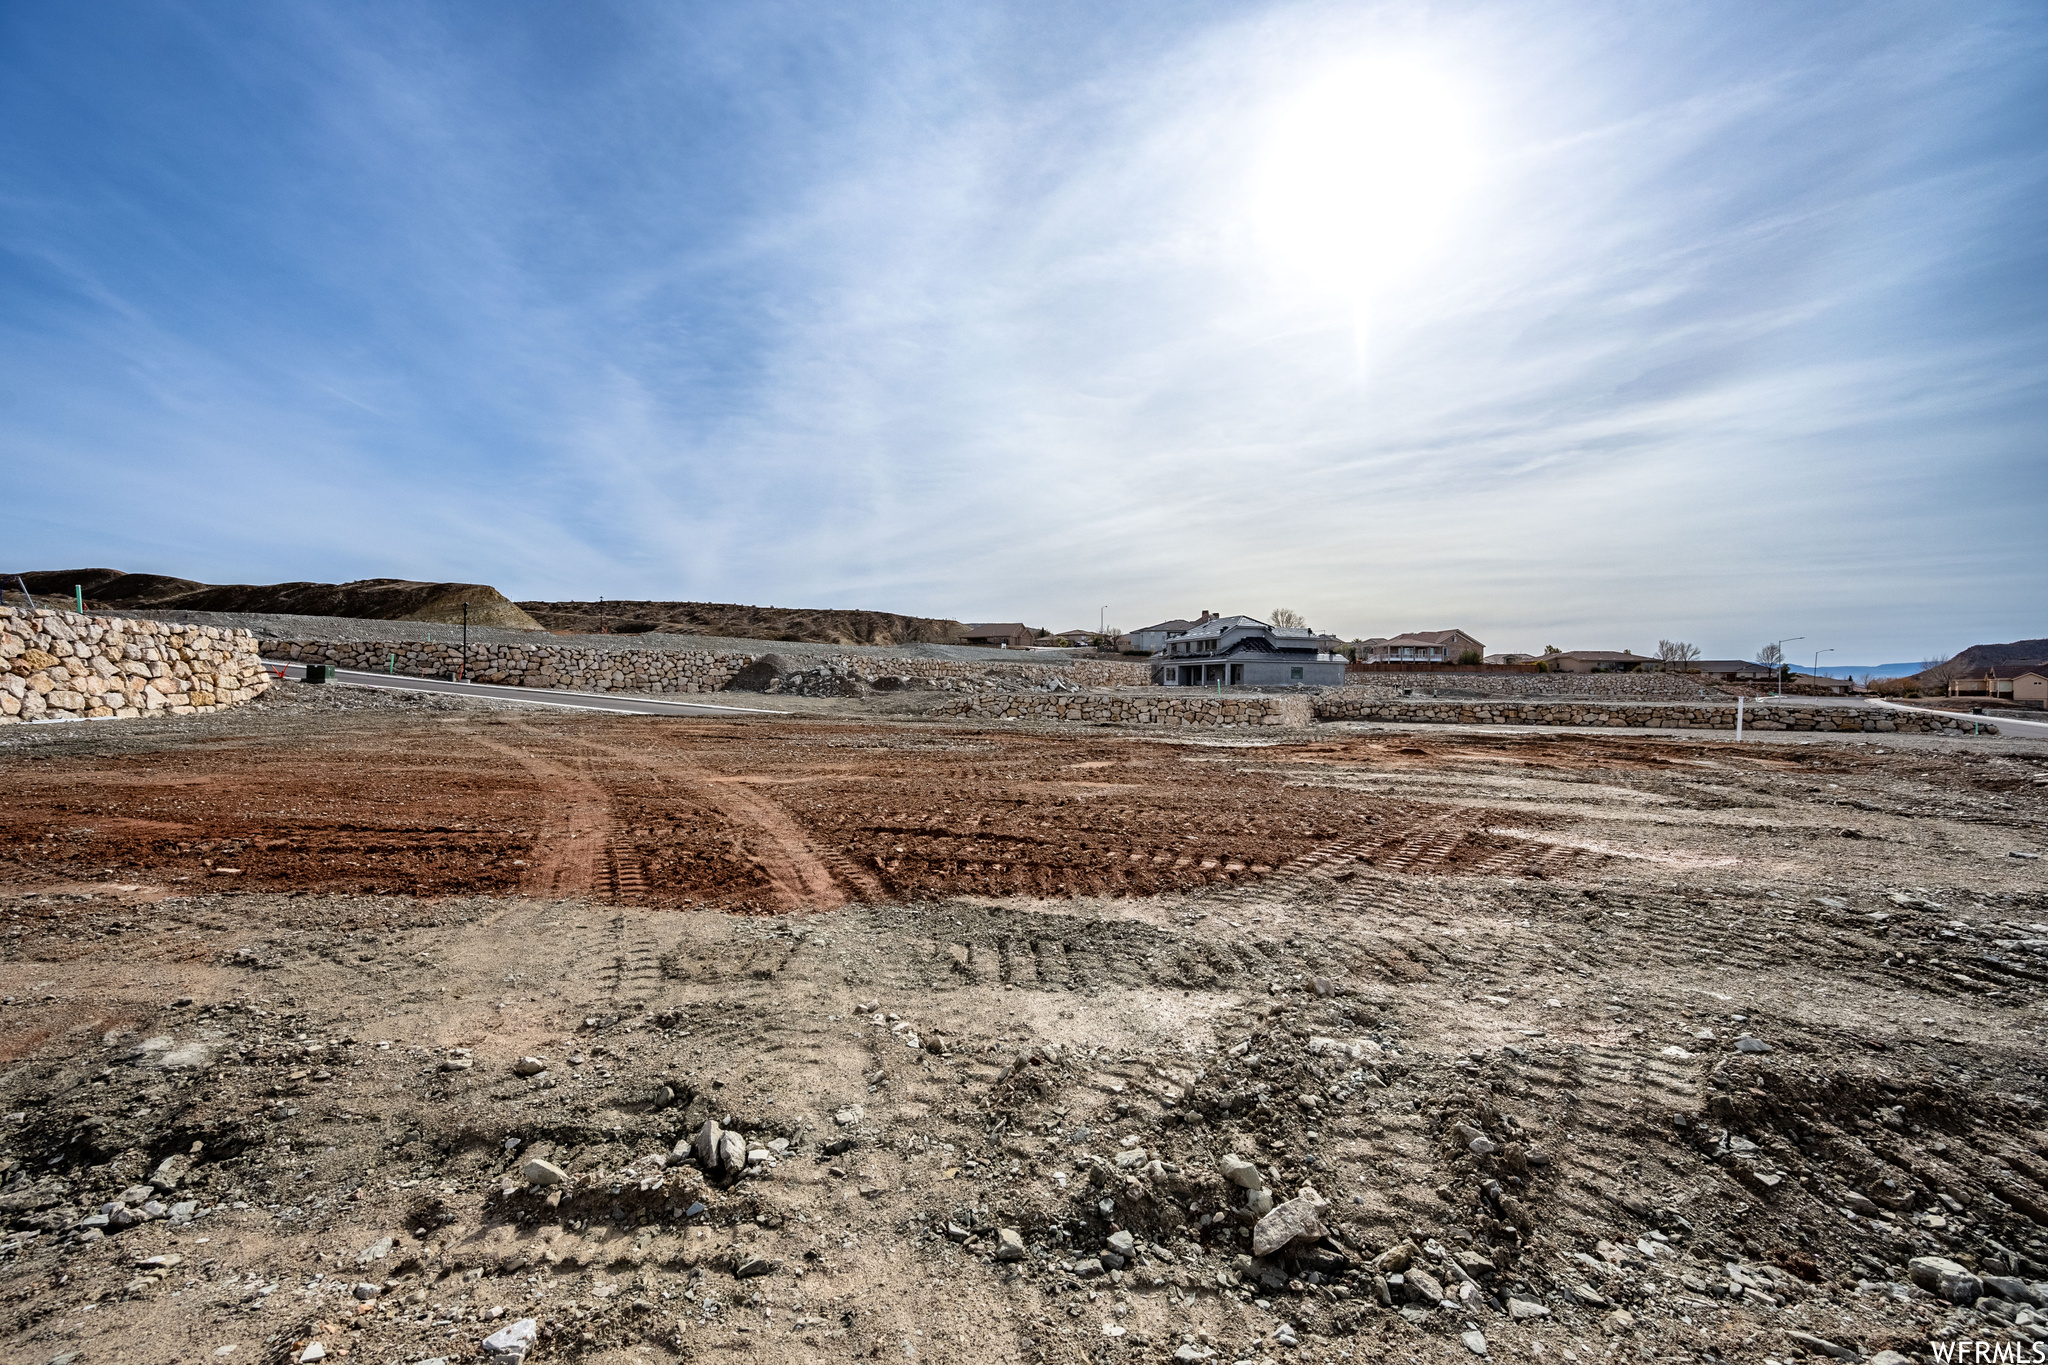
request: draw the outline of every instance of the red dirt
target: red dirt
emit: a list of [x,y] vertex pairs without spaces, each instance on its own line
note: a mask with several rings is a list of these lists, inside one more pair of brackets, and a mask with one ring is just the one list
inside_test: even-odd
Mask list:
[[[23,889],[108,876],[193,888],[363,893],[588,895],[623,902],[712,905],[765,912],[931,894],[1138,895],[1253,879],[1336,839],[1365,861],[1400,868],[1542,876],[1585,856],[1484,833],[1490,824],[1543,825],[1525,812],[1432,806],[1302,782],[1279,766],[1379,764],[1390,770],[1434,762],[1409,743],[1363,741],[1239,748],[1036,734],[946,733],[871,725],[541,717],[430,722],[138,754],[121,762],[62,757],[19,767],[0,825],[0,881]],[[1570,766],[1554,745],[1533,745],[1547,764]]]

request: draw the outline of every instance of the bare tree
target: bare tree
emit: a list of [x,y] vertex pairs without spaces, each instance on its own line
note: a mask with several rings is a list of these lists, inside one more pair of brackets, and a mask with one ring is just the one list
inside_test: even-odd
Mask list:
[[1779,644],[1774,642],[1765,644],[1757,652],[1755,661],[1768,668],[1775,669],[1781,666],[1786,659]]
[[1299,612],[1286,608],[1274,608],[1270,614],[1270,624],[1276,628],[1305,628],[1307,624],[1306,620]]
[[1669,640],[1659,640],[1657,657],[1669,671],[1687,672],[1687,665],[1701,657],[1700,648],[1688,642]]

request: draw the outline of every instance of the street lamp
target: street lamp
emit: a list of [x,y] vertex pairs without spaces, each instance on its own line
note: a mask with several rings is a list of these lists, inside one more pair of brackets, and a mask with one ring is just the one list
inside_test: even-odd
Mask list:
[[1837,652],[1832,648],[1817,650],[1814,657],[1814,667],[1813,665],[1814,676],[1818,677],[1818,660],[1821,654],[1828,652]]
[[1787,637],[1773,643],[1780,649],[1780,662],[1778,668],[1778,690],[1777,695],[1782,698],[1784,676],[1786,669],[1783,662],[1782,649],[1782,644],[1803,640],[1804,637]]

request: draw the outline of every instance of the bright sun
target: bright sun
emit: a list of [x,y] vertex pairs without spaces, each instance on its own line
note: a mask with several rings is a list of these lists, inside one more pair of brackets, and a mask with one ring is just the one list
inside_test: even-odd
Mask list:
[[1471,104],[1454,85],[1421,66],[1391,61],[1370,61],[1342,67],[1326,76],[1282,110],[1271,132],[1254,186],[1253,213],[1262,239],[1280,264],[1348,292],[1366,292],[1409,271],[1437,246],[1474,180],[1479,160]]

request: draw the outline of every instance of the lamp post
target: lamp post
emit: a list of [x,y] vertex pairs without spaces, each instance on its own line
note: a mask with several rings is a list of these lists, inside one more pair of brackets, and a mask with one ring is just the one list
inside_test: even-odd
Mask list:
[[1828,652],[1837,652],[1832,648],[1817,650],[1815,653],[1813,666],[1814,676],[1818,677],[1818,660],[1821,654]]
[[469,604],[466,600],[462,605],[462,654],[458,669],[458,682],[466,676],[467,646],[467,637],[469,618]]
[[1783,662],[1782,649],[1782,644],[1803,640],[1804,637],[1787,637],[1773,643],[1780,648],[1780,660],[1778,668],[1778,688],[1777,695],[1783,697],[1783,684],[1786,668]]

